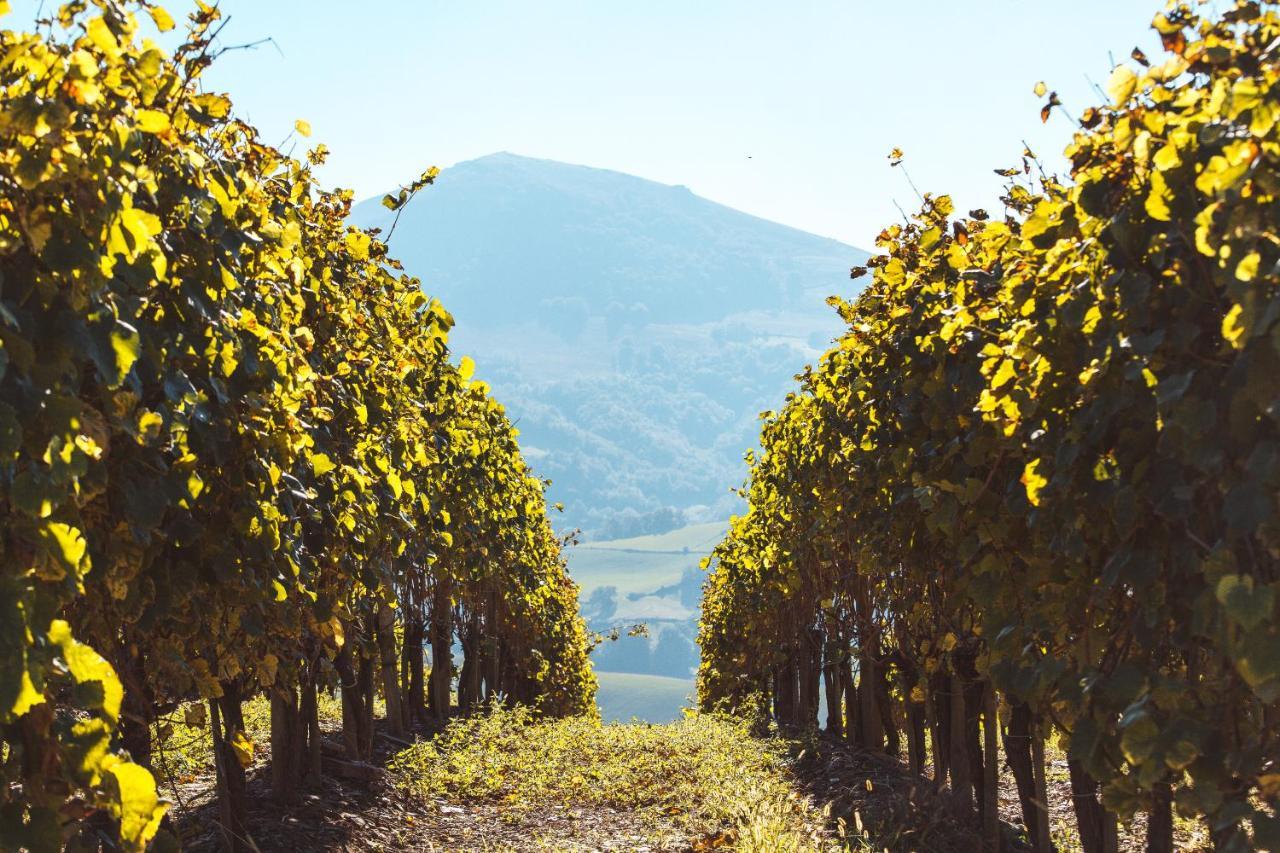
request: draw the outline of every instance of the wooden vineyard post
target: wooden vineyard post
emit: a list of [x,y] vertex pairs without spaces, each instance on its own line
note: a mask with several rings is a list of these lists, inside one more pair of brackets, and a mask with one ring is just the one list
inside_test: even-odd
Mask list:
[[970,777],[970,764],[966,749],[964,686],[960,675],[953,672],[950,677],[950,745],[951,749],[950,766],[952,797],[958,813],[962,819],[968,822],[973,820],[974,806],[972,781]]
[[997,741],[998,713],[995,692],[991,682],[988,678],[983,685],[982,721],[984,760],[983,801],[983,831],[984,847],[988,853],[1000,853],[1000,824],[998,808],[999,764]]
[[1053,847],[1050,835],[1044,737],[1041,727],[1034,720],[1030,728],[1031,732],[1032,766],[1034,787],[1035,833],[1036,853],[1052,853]]

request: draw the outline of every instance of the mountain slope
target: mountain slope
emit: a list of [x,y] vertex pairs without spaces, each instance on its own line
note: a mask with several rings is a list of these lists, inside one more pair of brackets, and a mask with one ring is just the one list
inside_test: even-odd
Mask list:
[[[457,318],[454,348],[477,359],[479,376],[492,384],[523,432],[522,444],[542,475],[553,478],[552,498],[567,505],[562,527],[582,526],[593,539],[639,535],[726,516],[737,505],[726,489],[743,478],[742,453],[755,442],[757,412],[781,399],[795,371],[824,347],[840,324],[823,299],[831,293],[849,293],[848,269],[867,255],[843,244],[750,216],[669,186],[614,172],[501,153],[452,166],[403,212],[391,241],[393,252]],[[352,219],[363,226],[387,226],[390,214],[373,198],[356,207]]]

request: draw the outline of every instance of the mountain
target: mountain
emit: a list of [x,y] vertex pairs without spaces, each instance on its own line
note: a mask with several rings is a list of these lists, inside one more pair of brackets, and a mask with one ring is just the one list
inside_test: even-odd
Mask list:
[[[390,240],[392,252],[454,315],[458,324],[450,340],[455,351],[475,357],[478,377],[489,382],[521,429],[523,449],[540,474],[553,480],[551,499],[565,503],[561,528],[582,527],[589,541],[637,536],[727,517],[739,500],[728,491],[744,479],[743,453],[755,443],[758,412],[781,401],[796,371],[824,348],[841,326],[824,297],[851,292],[848,269],[866,259],[865,251],[751,216],[696,196],[684,187],[665,185],[620,173],[501,153],[449,167],[404,210]],[[387,228],[392,217],[377,197],[357,205],[351,219],[361,226]]]

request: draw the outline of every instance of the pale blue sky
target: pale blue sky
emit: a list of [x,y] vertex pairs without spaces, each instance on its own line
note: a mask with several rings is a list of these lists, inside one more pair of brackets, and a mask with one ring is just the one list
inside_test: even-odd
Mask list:
[[[279,46],[226,54],[208,76],[209,87],[230,91],[239,109],[273,141],[283,139],[300,116],[332,151],[326,182],[355,189],[360,198],[383,192],[433,164],[443,166],[500,150],[623,171],[671,184],[757,215],[870,248],[876,232],[916,202],[901,173],[888,167],[885,155],[896,145],[905,149],[911,175],[921,190],[950,191],[962,207],[994,206],[1001,181],[991,171],[1015,161],[1023,139],[1055,162],[1072,129],[1061,115],[1042,127],[1032,87],[1041,78],[1058,91],[1073,115],[1100,98],[1085,79],[1106,83],[1110,55],[1123,60],[1136,43],[1155,56],[1158,45],[1147,25],[1162,0],[968,0],[964,1],[774,0],[524,0],[222,0],[227,44],[272,36]],[[36,2],[19,2],[8,25],[34,8]],[[176,17],[191,7],[171,0],[165,4]]]

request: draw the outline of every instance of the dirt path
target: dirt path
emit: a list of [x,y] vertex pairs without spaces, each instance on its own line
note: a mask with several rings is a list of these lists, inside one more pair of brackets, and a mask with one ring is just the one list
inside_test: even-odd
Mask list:
[[[676,808],[620,807],[598,802],[580,804],[543,801],[513,803],[491,796],[431,796],[405,789],[384,766],[404,745],[377,735],[373,766],[360,781],[328,775],[300,795],[299,802],[284,807],[271,798],[269,756],[259,755],[248,773],[248,828],[255,847],[263,853],[299,853],[303,851],[386,851],[390,850],[469,851],[692,851],[726,848],[739,840],[735,827],[693,818]],[[175,824],[188,851],[214,851],[222,849],[211,773],[204,772],[168,792],[174,803]],[[831,849],[819,812],[805,800],[797,799],[789,822],[821,837],[796,850]],[[330,732],[326,753],[339,753],[336,732]],[[656,727],[639,724],[635,730],[651,734]],[[583,754],[579,760],[590,766],[594,756]]]
[[[671,827],[653,826],[652,821],[610,809],[554,809],[532,817],[515,817],[490,804],[454,805],[441,800],[431,801],[404,794],[389,786],[346,783],[327,778],[321,789],[304,794],[299,805],[282,809],[271,800],[268,787],[259,774],[250,784],[249,828],[255,844],[262,853],[302,853],[306,851],[379,851],[402,850],[447,851],[603,851],[686,850],[691,846],[674,837]],[[211,851],[222,849],[211,803],[199,809],[184,824],[187,832],[186,850]]]
[[[277,805],[269,793],[269,756],[260,756],[250,771],[248,825],[254,842],[261,853],[315,851],[637,851],[778,850],[925,851],[964,853],[982,849],[977,833],[954,820],[945,800],[928,779],[911,776],[901,761],[854,750],[842,741],[819,735],[796,741],[753,738],[725,724],[691,721],[663,726],[579,728],[570,720],[535,728],[467,729],[413,771],[382,769],[404,746],[378,735],[374,765],[362,780],[326,777],[289,806]],[[173,812],[186,849],[203,852],[221,849],[210,775],[204,772],[170,793],[183,804]],[[1060,853],[1078,851],[1064,761],[1050,757],[1052,835]],[[1011,851],[1017,851],[1021,814],[1012,782],[1001,791],[1000,812]],[[1195,825],[1178,825],[1178,850],[1201,850],[1204,843]],[[1142,820],[1122,831],[1121,849],[1142,849]],[[763,753],[774,757],[733,777],[748,756]],[[503,785],[488,784],[483,774],[506,775]],[[559,737],[567,746],[547,751],[545,741]],[[328,751],[338,754],[336,735]],[[581,788],[582,775],[594,780]]]

